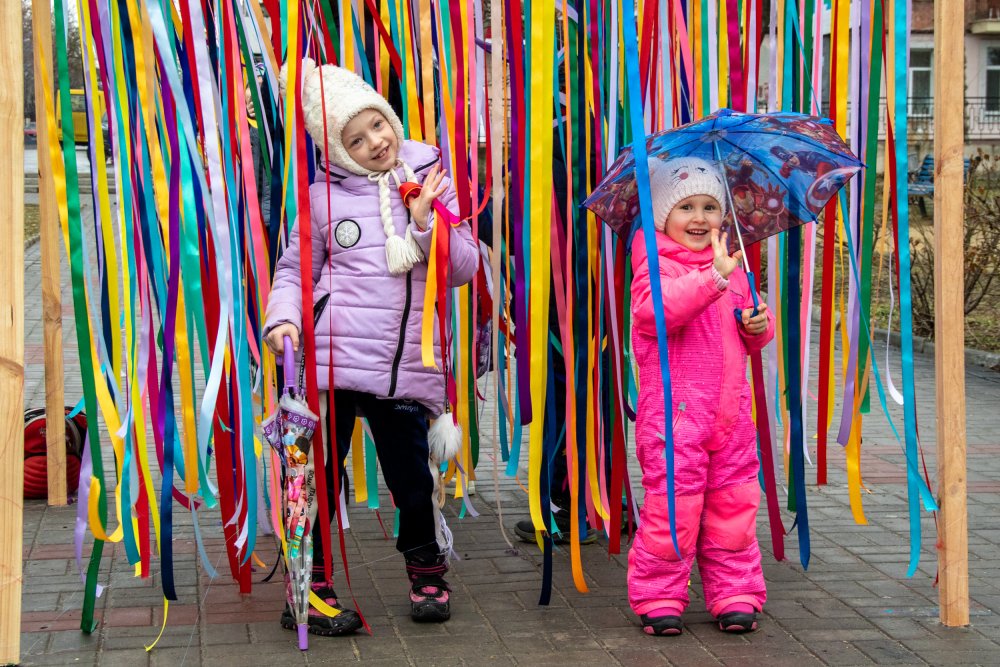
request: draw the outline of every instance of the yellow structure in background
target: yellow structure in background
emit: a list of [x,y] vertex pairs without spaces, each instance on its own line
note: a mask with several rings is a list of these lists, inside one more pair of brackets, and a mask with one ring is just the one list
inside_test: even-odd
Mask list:
[[[84,88],[74,88],[70,90],[74,132],[74,144],[87,144],[89,139],[89,130],[87,116],[87,104]],[[96,90],[98,108],[105,108],[103,91]],[[60,108],[58,88],[56,94],[56,105],[57,115]],[[62,141],[61,124],[57,124],[60,129],[59,141]],[[102,113],[102,125],[106,125],[105,118]]]

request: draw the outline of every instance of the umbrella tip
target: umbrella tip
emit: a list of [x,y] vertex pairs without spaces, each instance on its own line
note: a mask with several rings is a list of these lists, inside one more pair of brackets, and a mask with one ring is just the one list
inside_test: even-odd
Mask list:
[[308,650],[308,624],[298,624],[297,628],[298,634],[298,641],[299,649],[303,651]]

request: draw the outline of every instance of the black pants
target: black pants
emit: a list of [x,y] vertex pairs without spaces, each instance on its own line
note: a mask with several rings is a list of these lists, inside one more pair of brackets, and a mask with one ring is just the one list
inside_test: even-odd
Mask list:
[[[341,486],[346,489],[347,477],[344,463],[349,452],[356,416],[362,416],[368,419],[384,480],[400,513],[399,530],[396,548],[410,561],[425,563],[436,562],[440,550],[436,542],[433,506],[433,481],[428,465],[428,418],[426,408],[414,401],[377,398],[369,394],[346,390],[335,390],[333,394],[335,413],[332,421],[328,408],[328,394],[321,399],[324,421],[324,443],[330,442],[327,436],[332,430],[336,436]],[[327,498],[332,521],[338,501],[334,490],[333,456],[325,459]],[[330,529],[317,521],[313,530],[314,569],[322,569],[325,563],[320,531]]]

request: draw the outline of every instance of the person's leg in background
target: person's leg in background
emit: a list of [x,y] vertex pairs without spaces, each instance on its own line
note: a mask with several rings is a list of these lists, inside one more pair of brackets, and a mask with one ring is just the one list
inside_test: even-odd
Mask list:
[[[552,360],[552,400],[547,402],[545,419],[546,427],[542,433],[547,440],[545,450],[550,451],[548,446],[551,441],[555,440],[555,451],[548,461],[551,472],[550,481],[550,499],[553,506],[553,516],[558,532],[552,535],[555,544],[568,544],[570,540],[570,532],[571,520],[570,509],[572,505],[569,484],[566,454],[567,438],[565,415],[566,383],[565,361],[561,351],[550,342],[550,353]],[[587,524],[585,505],[581,497],[579,505],[581,533],[580,544],[591,544],[597,540],[599,534]],[[536,531],[530,518],[517,522],[514,531],[522,541],[533,543],[537,541]],[[583,490],[582,484],[580,490],[581,494]]]

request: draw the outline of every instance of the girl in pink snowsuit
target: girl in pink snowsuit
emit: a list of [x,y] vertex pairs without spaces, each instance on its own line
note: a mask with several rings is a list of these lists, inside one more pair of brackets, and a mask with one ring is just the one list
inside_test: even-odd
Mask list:
[[[751,394],[746,375],[746,354],[760,349],[774,336],[773,318],[762,303],[755,316],[747,276],[739,266],[740,253],[727,255],[725,234],[719,234],[725,212],[725,187],[715,166],[699,158],[679,158],[665,162],[655,158],[649,160],[662,304],[652,301],[645,240],[640,230],[632,245],[632,342],[640,376],[635,440],[645,494],[639,529],[629,555],[628,582],[630,603],[649,635],[677,635],[682,629],[681,615],[689,602],[688,585],[692,565],[697,557],[707,607],[723,631],[744,632],[756,629],[756,616],[767,598],[754,522],[760,501],[755,426],[751,419]],[[672,391],[672,416],[666,421],[654,312],[663,309],[667,331]],[[668,518],[664,429],[673,427],[676,531],[680,554],[674,551]]]

